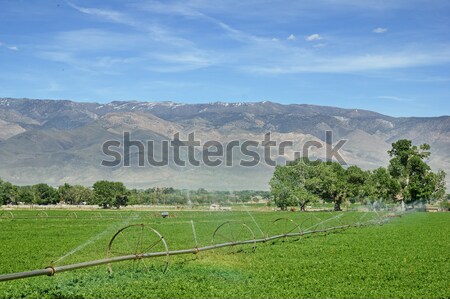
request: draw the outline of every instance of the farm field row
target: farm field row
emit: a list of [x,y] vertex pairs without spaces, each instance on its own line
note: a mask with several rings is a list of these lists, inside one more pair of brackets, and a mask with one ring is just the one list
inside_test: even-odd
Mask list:
[[[148,259],[137,262],[128,261],[112,265],[114,273],[108,274],[106,265],[56,274],[53,278],[44,276],[0,283],[0,298],[21,297],[92,297],[281,297],[425,297],[429,298],[446,297],[450,295],[448,280],[450,276],[450,213],[421,213],[417,212],[393,219],[384,225],[352,228],[334,233],[284,239],[258,244],[254,252],[250,246],[226,248],[192,255],[170,256],[169,266],[166,273],[161,272],[162,258]],[[77,211],[75,217],[66,211],[48,210],[45,215],[36,216],[37,211],[15,210],[13,219],[4,218],[0,220],[0,274],[46,268],[52,263],[58,266],[104,258],[111,238],[120,228],[133,224],[144,223],[162,234],[170,250],[183,249],[210,245],[215,229],[226,221],[245,222],[250,230],[238,230],[240,239],[259,238],[291,230],[287,221],[272,222],[280,218],[288,218],[299,224],[301,229],[338,225],[357,221],[363,217],[374,218],[376,213],[351,212],[337,213],[249,212],[245,211],[217,212],[173,211],[172,217],[164,219],[157,213],[150,211],[89,211]],[[122,243],[136,243],[131,234],[122,238]],[[222,231],[224,240],[235,232]]]

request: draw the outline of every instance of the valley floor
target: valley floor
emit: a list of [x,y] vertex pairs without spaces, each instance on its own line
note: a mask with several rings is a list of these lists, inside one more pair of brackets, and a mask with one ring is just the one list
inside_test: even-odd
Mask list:
[[[285,239],[258,244],[254,253],[250,246],[235,247],[190,255],[171,256],[167,273],[162,273],[163,260],[158,259],[141,262],[125,262],[112,265],[113,274],[108,274],[106,265],[56,274],[52,277],[44,276],[14,281],[0,282],[0,298],[111,298],[236,297],[259,298],[325,297],[348,298],[450,298],[450,213],[435,213],[415,212],[394,218],[382,226],[378,225],[348,229],[334,233]],[[14,218],[0,218],[0,274],[46,268],[52,262],[57,266],[104,258],[111,237],[122,227],[136,223],[144,223],[154,228],[164,236],[170,250],[189,248],[211,244],[214,230],[225,221],[245,222],[257,238],[284,231],[274,220],[280,218],[288,218],[299,224],[303,230],[318,223],[333,225],[343,221],[356,221],[362,217],[373,217],[374,214],[358,212],[326,213],[297,213],[273,211],[236,211],[220,213],[208,211],[175,211],[176,217],[163,219],[153,211],[78,211],[70,216],[67,211],[49,210],[37,215],[39,211],[14,210]],[[251,233],[240,232],[242,238],[251,238]]]

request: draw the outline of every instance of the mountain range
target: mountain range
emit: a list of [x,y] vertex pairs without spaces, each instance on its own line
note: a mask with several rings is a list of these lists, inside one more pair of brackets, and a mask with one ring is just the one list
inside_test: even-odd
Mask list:
[[[334,145],[340,140],[347,140],[338,152],[348,165],[357,165],[367,170],[387,165],[389,158],[387,152],[397,139],[411,139],[414,144],[427,143],[431,145],[431,157],[428,162],[434,170],[441,169],[450,173],[450,116],[432,117],[393,117],[366,110],[340,108],[301,104],[285,105],[271,102],[186,104],[167,102],[114,101],[107,104],[79,102],[64,100],[47,100],[0,98],[0,178],[22,185],[44,182],[53,185],[59,185],[65,183],[89,185],[100,179],[123,181],[128,187],[145,188],[156,186],[167,186],[190,189],[232,190],[253,189],[266,190],[274,168],[263,161],[252,167],[239,166],[239,161],[253,159],[235,149],[226,149],[226,145],[234,140],[242,143],[247,140],[257,141],[260,145],[268,132],[276,142],[292,141],[294,145],[281,154],[272,148],[272,158],[280,163],[294,158],[295,152],[301,152],[302,146],[314,140],[316,146],[310,148],[309,154],[314,158],[325,158],[325,131],[332,131]],[[148,140],[154,141],[153,155],[157,161],[163,157],[161,144],[166,140],[171,141],[178,132],[181,140],[186,140],[189,133],[194,133],[201,146],[196,147],[194,154],[199,161],[206,150],[202,147],[208,141],[219,141],[225,148],[223,163],[219,166],[195,165],[179,166],[170,159],[167,166],[156,167],[148,164],[138,168],[139,156],[136,152],[137,147],[132,148],[130,156],[130,168],[119,165],[112,167],[101,166],[102,160],[112,160],[102,149],[103,143],[109,140],[123,141],[123,132],[129,132],[131,140],[142,141],[145,148],[143,157],[148,156]],[[225,166],[225,156],[232,151],[233,166]],[[251,148],[262,157],[264,150],[259,146]],[[181,147],[181,155],[187,161],[187,147]]]

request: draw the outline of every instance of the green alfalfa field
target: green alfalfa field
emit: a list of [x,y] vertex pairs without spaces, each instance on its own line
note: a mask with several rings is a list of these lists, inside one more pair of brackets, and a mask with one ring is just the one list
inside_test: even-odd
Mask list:
[[[374,225],[340,230],[332,233],[290,238],[258,244],[255,251],[251,246],[230,248],[187,255],[171,256],[166,273],[161,271],[164,264],[161,258],[137,262],[129,261],[111,265],[113,273],[109,274],[106,265],[60,273],[50,277],[44,276],[12,281],[0,282],[0,298],[174,298],[201,297],[296,298],[300,297],[369,298],[450,298],[450,213],[413,212],[392,219],[383,225]],[[170,250],[210,245],[214,230],[225,221],[245,222],[257,238],[284,230],[272,222],[279,218],[290,218],[305,229],[319,219],[326,220],[335,217],[338,213],[311,212],[247,211],[218,212],[200,211],[173,211],[170,218],[162,219],[157,211],[78,211],[50,210],[44,211],[15,210],[10,213],[4,213],[0,219],[0,274],[46,268],[51,264],[58,266],[104,258],[111,238],[122,227],[136,223],[144,223],[160,232],[164,237]],[[344,212],[339,221],[331,220],[326,225],[355,221],[362,216],[362,212]],[[244,231],[239,238],[251,237],[251,233]],[[196,235],[195,241],[192,224]]]

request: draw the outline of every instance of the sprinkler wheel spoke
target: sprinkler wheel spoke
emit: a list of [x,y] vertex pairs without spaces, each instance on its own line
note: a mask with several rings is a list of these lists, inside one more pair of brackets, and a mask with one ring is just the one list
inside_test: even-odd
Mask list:
[[[156,268],[161,268],[164,272],[167,268],[169,259],[169,251],[166,242],[161,234],[149,226],[144,224],[133,224],[123,228],[116,233],[110,241],[107,253],[107,258],[130,255],[135,255],[130,267],[135,271],[141,268],[146,271]],[[164,255],[152,257],[152,268],[147,264],[141,254],[153,252],[163,252],[167,253]],[[112,268],[110,263],[108,268],[111,274]],[[158,240],[154,241],[156,236]]]

